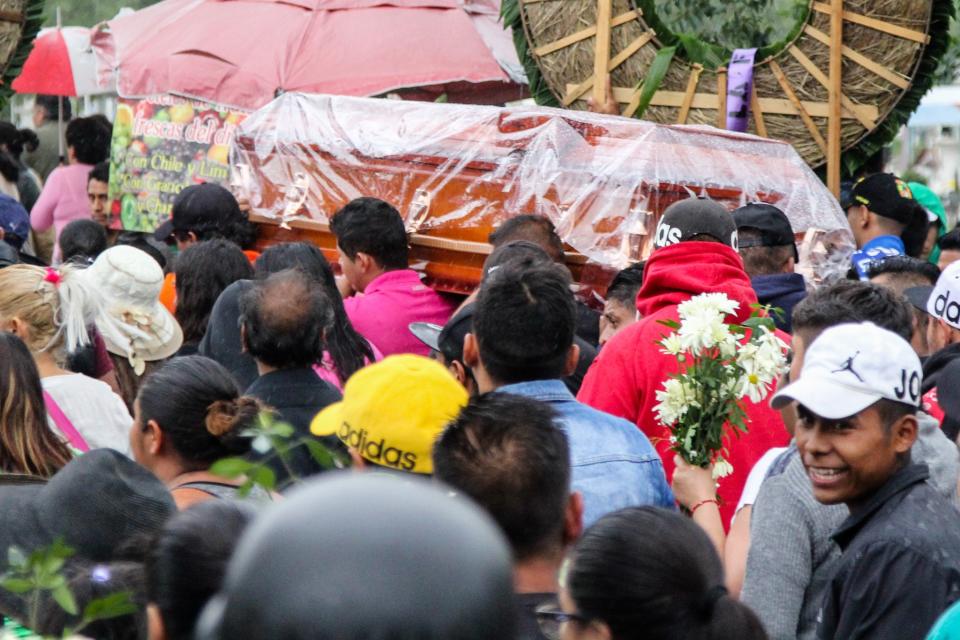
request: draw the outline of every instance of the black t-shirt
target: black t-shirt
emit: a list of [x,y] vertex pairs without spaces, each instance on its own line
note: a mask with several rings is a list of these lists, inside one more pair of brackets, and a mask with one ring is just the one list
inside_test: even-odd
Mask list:
[[526,593],[516,595],[518,607],[518,640],[548,640],[541,631],[535,615],[536,609],[545,604],[557,603],[557,595],[553,593]]

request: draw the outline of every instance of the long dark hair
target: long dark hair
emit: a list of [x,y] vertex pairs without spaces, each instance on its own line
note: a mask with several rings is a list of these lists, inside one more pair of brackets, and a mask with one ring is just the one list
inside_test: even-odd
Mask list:
[[338,378],[344,383],[356,372],[375,359],[370,343],[354,329],[347,316],[335,279],[332,268],[320,250],[314,245],[303,242],[275,245],[265,250],[255,263],[255,276],[259,281],[274,273],[293,268],[299,269],[322,284],[329,299],[334,313],[333,325],[326,338],[325,347],[331,358]]
[[140,410],[140,425],[144,430],[149,421],[154,420],[171,443],[173,448],[190,470],[204,470],[221,458],[244,455],[250,452],[250,439],[241,433],[253,425],[262,407],[255,399],[242,396],[234,379],[224,367],[211,359],[200,356],[187,356],[172,359],[142,383],[137,399]]
[[185,343],[199,342],[204,336],[213,306],[224,289],[237,280],[250,279],[254,273],[246,256],[236,244],[222,239],[216,239],[192,245],[178,256],[175,264],[177,303],[175,315],[182,328]]
[[39,374],[34,360],[25,344],[16,335],[0,332],[0,470],[9,473],[19,473],[50,477],[71,460],[72,456],[68,448],[49,427]]
[[36,133],[29,129],[22,129],[18,130],[13,124],[7,121],[0,121],[0,146],[4,146],[9,154],[15,159],[19,160],[25,148],[29,151],[34,151],[39,145],[39,140]]
[[167,640],[189,640],[193,638],[194,627],[206,603],[221,587],[228,563],[242,534],[257,512],[251,505],[229,500],[213,500],[198,504],[172,517],[152,545],[146,561],[147,600],[159,609]]
[[583,617],[606,623],[614,640],[728,640],[759,640],[767,638],[762,626],[752,611],[728,595],[723,585],[723,568],[715,549],[705,533],[691,520],[671,511],[650,507],[636,507],[621,510],[603,517],[586,532],[575,548],[572,565],[567,578],[567,590]]

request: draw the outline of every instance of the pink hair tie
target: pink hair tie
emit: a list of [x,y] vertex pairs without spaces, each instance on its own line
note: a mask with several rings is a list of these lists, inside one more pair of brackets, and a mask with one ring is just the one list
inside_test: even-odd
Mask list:
[[56,287],[58,287],[62,279],[61,274],[55,269],[51,267],[46,267],[46,274],[43,281],[52,283]]

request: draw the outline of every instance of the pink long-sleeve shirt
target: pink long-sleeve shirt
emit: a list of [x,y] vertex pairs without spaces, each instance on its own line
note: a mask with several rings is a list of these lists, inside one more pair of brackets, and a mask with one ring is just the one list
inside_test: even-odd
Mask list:
[[87,193],[87,187],[89,174],[93,167],[87,164],[78,163],[56,168],[49,176],[31,212],[31,226],[38,231],[44,231],[53,226],[56,232],[57,240],[54,250],[54,260],[59,260],[60,253],[59,244],[59,237],[62,230],[70,221],[81,219],[89,219],[91,215]]
[[417,272],[407,269],[385,272],[368,284],[363,294],[344,298],[344,304],[347,315],[356,330],[381,351],[384,356],[402,353],[429,355],[430,349],[409,331],[410,322],[428,322],[440,325],[446,324],[456,307],[454,302],[443,297],[422,282]]

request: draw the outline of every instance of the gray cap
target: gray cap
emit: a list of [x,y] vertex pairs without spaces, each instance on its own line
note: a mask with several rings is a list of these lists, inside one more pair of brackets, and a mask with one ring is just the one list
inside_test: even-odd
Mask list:
[[303,485],[260,517],[245,534],[230,563],[222,592],[206,606],[197,628],[198,640],[237,638],[264,640],[276,638],[358,639],[363,638],[419,638],[441,640],[501,640],[514,637],[515,628],[511,557],[507,543],[493,521],[471,502],[427,482],[378,474],[333,473]]
[[654,241],[654,248],[658,249],[689,240],[698,235],[708,235],[738,251],[738,241],[737,226],[730,212],[717,202],[706,198],[691,198],[674,203],[667,208],[658,224]]

